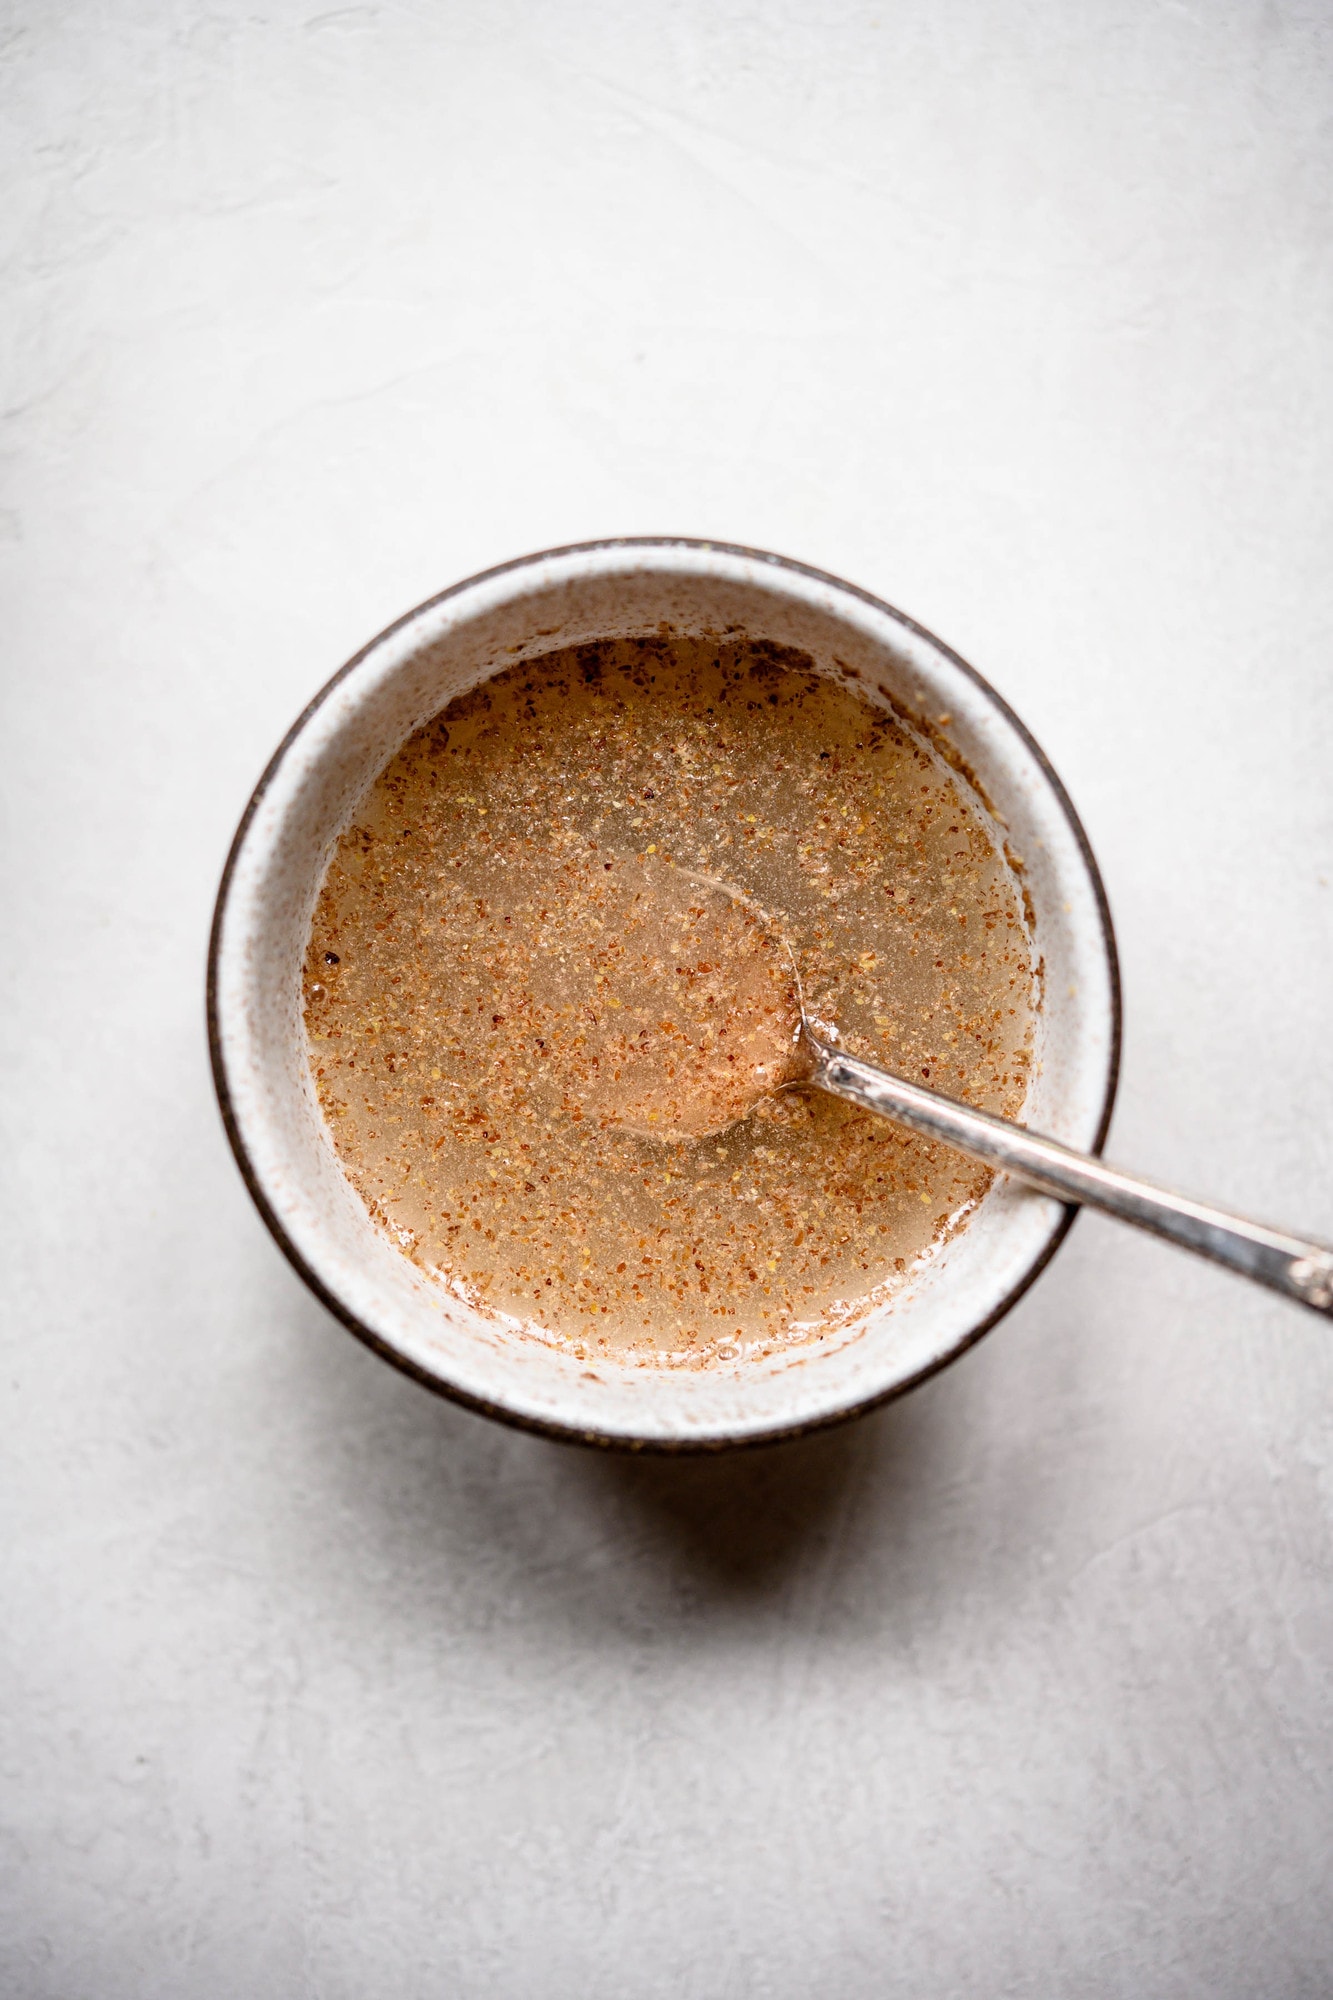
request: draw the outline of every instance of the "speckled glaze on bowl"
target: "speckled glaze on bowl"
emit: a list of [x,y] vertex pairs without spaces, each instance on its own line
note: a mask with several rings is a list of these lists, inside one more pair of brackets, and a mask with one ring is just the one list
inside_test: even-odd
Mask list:
[[985,682],[947,647],[893,608],[831,576],[763,552],[694,540],[633,538],[562,548],[503,565],[449,589],[389,627],[327,683],[281,744],[242,816],[219,890],[210,949],[208,1015],[214,1073],[225,1126],[248,1187],[277,1242],[318,1297],[374,1350],[431,1388],[492,1416],[575,1441],[637,1449],[715,1449],[792,1435],[851,1416],[913,1386],[957,1357],[1009,1309],[1055,1253],[1074,1212],[1005,1180],[997,1182],[969,1222],[862,1331],[774,1355],[695,1369],[584,1359],[507,1331],[444,1294],[373,1222],[344,1175],[314,1097],[300,1012],[301,965],[313,909],[330,851],[363,794],[405,739],[451,698],[524,657],[596,637],[650,633],[664,620],[689,633],[730,627],[811,653],[819,667],[946,729],[935,746],[971,770],[1022,862],[1045,979],[1038,1052],[1024,1122],[1083,1149],[1101,1150],[1117,1078],[1120,1014],[1115,946],[1107,903],[1090,847],[1058,778],[1023,725]]

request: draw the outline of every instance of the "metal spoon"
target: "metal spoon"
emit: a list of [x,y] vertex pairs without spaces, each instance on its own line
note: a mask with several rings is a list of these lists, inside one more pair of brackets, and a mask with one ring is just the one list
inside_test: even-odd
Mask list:
[[[836,1047],[837,1031],[808,1013],[796,954],[768,912],[733,884],[668,863],[633,873],[629,903],[612,925],[618,943],[648,921],[637,912],[640,903],[669,942],[648,952],[636,942],[631,957],[643,989],[635,992],[632,973],[608,1014],[592,989],[584,995],[577,1046],[583,1074],[564,1079],[594,1116],[659,1139],[693,1139],[725,1129],[783,1087],[811,1084],[1007,1172],[1061,1201],[1093,1206],[1230,1268],[1325,1316],[1333,1317],[1333,1248],[1240,1217],[1104,1164],[1101,1160],[852,1057]],[[678,992],[678,959],[682,954],[712,976]],[[724,1046],[712,1025],[725,1019],[732,1036]],[[594,960],[578,955],[585,980]]]
[[845,1053],[819,1035],[803,1011],[800,1041],[811,1065],[802,1080],[1012,1174],[1037,1189],[1066,1202],[1092,1206],[1223,1265],[1323,1315],[1333,1318],[1333,1248],[1241,1217],[1110,1166],[1061,1143],[913,1083]]

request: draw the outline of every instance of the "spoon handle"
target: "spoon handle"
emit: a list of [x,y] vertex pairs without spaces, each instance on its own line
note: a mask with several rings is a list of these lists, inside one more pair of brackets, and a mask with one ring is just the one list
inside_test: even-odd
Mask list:
[[827,1091],[1011,1173],[1041,1191],[1066,1202],[1093,1206],[1223,1265],[1333,1319],[1333,1248],[1239,1217],[1113,1167],[1051,1139],[900,1078],[827,1045],[806,1030],[815,1061],[809,1081]]

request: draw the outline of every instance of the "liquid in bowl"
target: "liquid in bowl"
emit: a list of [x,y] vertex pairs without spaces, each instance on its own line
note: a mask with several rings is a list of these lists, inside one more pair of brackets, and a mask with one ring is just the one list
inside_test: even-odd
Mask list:
[[[340,837],[321,888],[305,961],[304,1011],[315,1087],[345,1170],[375,1220],[420,1268],[479,1313],[574,1353],[696,1366],[827,1339],[881,1309],[973,1214],[993,1178],[985,1168],[811,1089],[767,1090],[773,1008],[758,985],[739,1006],[734,981],[746,906],[761,910],[795,958],[810,1011],[837,1025],[845,1046],[984,1107],[1013,1116],[1025,1098],[1033,1047],[1036,972],[1020,882],[980,796],[894,708],[820,672],[803,652],[730,634],[662,632],[587,642],[522,661],[451,702],[397,751]],[[660,1078],[661,1109],[635,1110],[644,1074]],[[735,933],[707,884],[734,891]]]

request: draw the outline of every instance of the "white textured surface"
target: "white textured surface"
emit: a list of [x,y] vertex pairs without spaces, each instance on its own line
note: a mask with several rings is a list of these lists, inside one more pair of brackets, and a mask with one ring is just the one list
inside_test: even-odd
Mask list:
[[673,529],[775,546],[865,583],[937,628],[1007,692],[1062,768],[1101,854],[1120,928],[1130,1018],[1114,1154],[1284,1221],[1333,1226],[1332,984],[1333,46],[1320,0],[682,4],[36,5],[5,8],[4,273],[5,1230],[0,1990],[30,2000],[684,1996],[1311,1996],[1332,1987],[1333,1341],[1313,1319],[1090,1218],[1014,1317],[946,1376],[867,1424],[801,1447],[708,1465],[602,1461],[486,1426],[397,1378],[324,1318],[271,1250],[223,1148],[203,1060],[201,979],[208,906],[235,815],[273,742],[329,669],[393,614],[465,572],[529,548],[600,533]]

